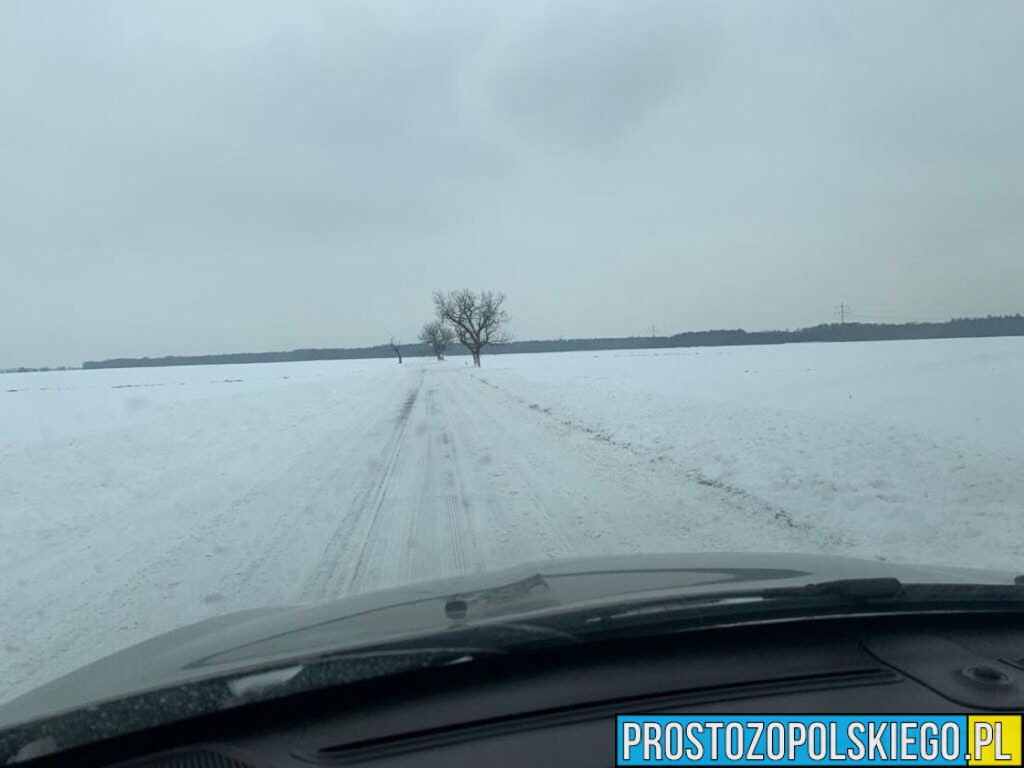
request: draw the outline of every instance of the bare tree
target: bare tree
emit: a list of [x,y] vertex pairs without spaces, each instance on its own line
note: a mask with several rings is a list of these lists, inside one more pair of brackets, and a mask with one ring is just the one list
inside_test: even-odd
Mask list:
[[391,337],[390,344],[391,349],[397,355],[398,359],[398,364],[402,364],[402,356],[400,346],[401,343],[400,340],[396,341],[395,337]]
[[424,344],[430,347],[439,361],[444,359],[445,352],[450,344],[455,338],[455,334],[451,327],[440,320],[434,320],[425,324],[419,335],[419,340]]
[[459,342],[469,349],[475,366],[480,366],[481,351],[487,344],[504,343],[511,340],[511,336],[504,326],[510,321],[510,316],[504,308],[505,294],[486,290],[476,294],[466,288],[450,292],[434,291],[433,298],[438,320],[451,325]]

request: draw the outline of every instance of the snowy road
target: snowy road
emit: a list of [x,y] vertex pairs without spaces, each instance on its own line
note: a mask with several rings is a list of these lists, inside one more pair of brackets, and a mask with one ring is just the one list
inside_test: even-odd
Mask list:
[[[796,542],[787,523],[753,507],[746,523],[709,535],[700,533],[708,514],[733,514],[750,506],[717,489],[681,479],[677,484],[651,483],[656,468],[581,429],[574,429],[511,397],[462,367],[418,363],[381,368],[334,392],[319,382],[295,385],[281,409],[282,391],[273,388],[224,403],[217,398],[186,403],[197,432],[178,435],[174,420],[81,436],[57,449],[44,445],[50,479],[81,463],[97,462],[67,504],[103,492],[103,500],[38,528],[36,546],[6,553],[16,576],[13,590],[5,590],[5,635],[0,675],[6,697],[129,643],[211,615],[265,605],[314,602],[411,581],[501,567],[529,560],[607,552],[763,548],[770,541]],[[25,496],[47,496],[41,482]]]
[[[770,543],[809,546],[794,535],[790,522],[753,502],[682,477],[666,486],[661,468],[515,399],[464,367],[415,361],[402,367],[379,367],[335,389],[319,380],[222,399],[217,397],[178,404],[167,420],[78,436],[65,444],[28,448],[49,464],[44,479],[23,490],[23,498],[48,498],[56,519],[36,530],[35,546],[8,552],[16,590],[5,590],[5,634],[0,676],[7,696],[139,639],[215,614],[258,606],[316,601],[411,581],[505,566],[529,560],[607,552],[763,548]],[[95,462],[94,472],[74,472],[73,496],[61,503],[45,483],[71,468]],[[707,516],[743,513],[743,525],[708,527]],[[89,500],[75,515],[65,508]],[[177,434],[184,423],[196,431]]]
[[[11,378],[0,412],[11,428],[0,446],[0,557],[6,577],[0,591],[4,617],[0,646],[0,701],[136,641],[213,615],[260,606],[313,602],[412,581],[495,568],[530,560],[604,553],[718,550],[805,551],[880,556],[885,546],[851,521],[851,509],[866,516],[931,515],[915,535],[942,539],[951,490],[947,477],[943,505],[912,507],[913,487],[895,487],[885,468],[906,445],[920,445],[920,431],[893,423],[882,433],[866,428],[842,454],[849,468],[846,488],[833,483],[828,504],[822,502],[811,454],[829,451],[828,441],[809,433],[809,418],[831,435],[835,425],[816,416],[764,407],[755,415],[698,394],[671,406],[646,378],[638,390],[607,356],[568,365],[580,380],[550,385],[510,356],[475,372],[456,359],[447,363],[367,361],[222,368],[76,372]],[[1020,509],[1023,462],[1019,452],[1001,456],[999,496],[987,497],[975,532],[990,550],[985,564],[1006,565],[1022,554],[1020,536],[1001,529]],[[970,465],[960,447],[949,448],[935,439],[934,456],[919,448],[915,461],[933,475],[945,460],[958,466],[969,487],[993,487],[985,473],[994,456]],[[766,454],[786,472],[784,484],[720,469],[735,464],[723,447],[723,432],[754,465]],[[899,540],[899,519],[889,532],[892,554],[916,558],[918,551]],[[679,358],[671,366],[710,365],[699,358]],[[792,466],[802,460],[808,468],[799,485]],[[556,357],[521,356],[540,360],[548,376]],[[667,363],[649,357],[646,363],[675,376]]]

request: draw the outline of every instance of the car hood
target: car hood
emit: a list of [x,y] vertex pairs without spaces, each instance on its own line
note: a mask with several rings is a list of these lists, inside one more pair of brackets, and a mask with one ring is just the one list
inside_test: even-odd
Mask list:
[[560,559],[356,595],[317,605],[258,609],[216,617],[163,634],[102,659],[10,701],[0,706],[0,728],[106,701],[207,677],[250,673],[322,654],[370,648],[417,637],[443,636],[444,631],[476,624],[516,622],[530,616],[594,605],[613,605],[671,595],[694,595],[795,586],[839,579],[894,577],[906,583],[1009,583],[1013,574],[942,567],[913,566],[818,555],[734,553],[616,556],[580,559]]

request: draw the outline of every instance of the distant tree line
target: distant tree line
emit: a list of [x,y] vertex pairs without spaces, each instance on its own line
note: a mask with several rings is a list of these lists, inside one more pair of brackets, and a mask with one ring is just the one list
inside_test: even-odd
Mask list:
[[[1016,315],[976,318],[957,318],[946,322],[889,324],[862,323],[826,324],[801,329],[747,332],[741,329],[688,332],[667,336],[644,336],[573,339],[509,341],[493,346],[493,354],[514,353],[753,345],[817,342],[838,342],[1012,336],[1024,336],[1024,315]],[[213,355],[124,358],[85,362],[82,367],[86,369],[105,368],[333,360],[391,357],[395,354],[390,343],[372,347],[331,349],[302,349],[279,352],[217,354]],[[403,345],[402,352],[405,357],[437,356],[437,351],[430,343]],[[470,349],[462,346],[448,348],[442,353],[451,356],[472,355]]]
[[4,369],[0,370],[0,374],[13,373],[24,373],[41,372],[60,371],[77,370],[76,368],[68,366],[59,366],[55,367],[20,367]]

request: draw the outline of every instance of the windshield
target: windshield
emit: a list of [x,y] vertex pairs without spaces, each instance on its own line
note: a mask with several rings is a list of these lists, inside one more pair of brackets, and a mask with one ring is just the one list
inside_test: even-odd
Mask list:
[[[0,705],[129,646],[208,620],[191,638],[231,638],[214,655],[251,640],[271,612],[279,630],[298,615],[274,611],[335,601],[380,590],[524,566],[509,583],[530,585],[536,566],[566,558],[699,553],[701,569],[762,570],[760,554],[856,557],[858,578],[907,578],[888,566],[909,563],[941,583],[955,567],[1021,573],[1024,488],[1024,223],[1024,101],[1021,3],[576,0],[549,2],[113,2],[9,0],[0,5],[0,595]],[[842,579],[851,569],[782,558],[771,565],[800,575],[795,584]],[[163,646],[140,648],[123,688],[144,687]],[[612,567],[588,596],[632,594],[627,569]],[[483,608],[439,597],[446,621]],[[434,591],[493,595],[501,580]],[[372,640],[377,625],[354,609],[347,623]],[[559,601],[532,592],[521,606],[553,610]]]

